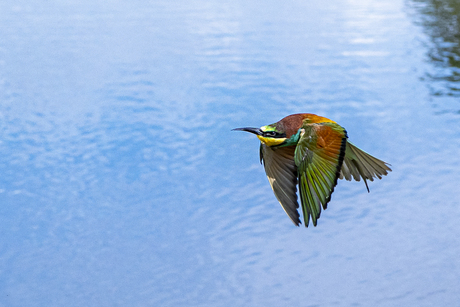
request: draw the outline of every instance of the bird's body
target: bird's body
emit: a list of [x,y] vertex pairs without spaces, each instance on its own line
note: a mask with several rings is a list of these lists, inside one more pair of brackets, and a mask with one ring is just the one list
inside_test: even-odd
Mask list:
[[387,163],[372,156],[358,148],[349,142],[346,130],[335,122],[327,118],[307,113],[288,115],[277,123],[257,128],[238,128],[233,130],[246,131],[257,135],[261,142],[260,149],[260,159],[264,166],[268,178],[275,195],[283,208],[296,226],[300,225],[297,197],[297,185],[299,189],[299,193],[305,225],[307,227],[311,218],[315,227],[322,209],[326,208],[339,178],[349,180],[354,179],[358,182],[362,177],[369,192],[366,180],[380,179],[391,170]]

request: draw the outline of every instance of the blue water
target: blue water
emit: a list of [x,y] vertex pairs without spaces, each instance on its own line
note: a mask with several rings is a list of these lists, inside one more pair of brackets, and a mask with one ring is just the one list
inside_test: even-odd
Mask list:
[[[460,198],[458,194],[460,179],[460,77],[460,6],[457,1],[401,0],[376,1],[151,1],[3,1],[0,9],[0,306],[457,306],[460,302]],[[315,113],[333,119],[346,128],[353,144],[392,164],[393,172],[382,180],[370,183],[370,194],[362,182],[340,181],[316,228],[295,227],[275,199],[258,158],[258,141],[253,135],[229,131],[237,127],[267,125],[296,112]]]

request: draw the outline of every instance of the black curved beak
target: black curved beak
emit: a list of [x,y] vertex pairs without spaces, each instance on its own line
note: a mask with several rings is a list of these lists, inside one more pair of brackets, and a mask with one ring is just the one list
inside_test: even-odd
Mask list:
[[261,129],[259,128],[243,127],[245,128],[236,128],[231,130],[234,131],[244,131],[252,133],[258,135],[263,135],[263,133]]

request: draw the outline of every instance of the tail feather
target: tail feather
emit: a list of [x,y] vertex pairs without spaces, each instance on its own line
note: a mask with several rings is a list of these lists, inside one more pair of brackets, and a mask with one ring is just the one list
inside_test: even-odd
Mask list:
[[388,174],[389,171],[392,171],[388,163],[376,158],[362,150],[357,147],[348,141],[346,147],[345,155],[339,178],[341,179],[345,178],[347,180],[351,182],[352,176],[354,180],[359,181],[362,177],[366,185],[368,192],[369,190],[366,180],[372,181],[376,178],[380,179],[384,176]]

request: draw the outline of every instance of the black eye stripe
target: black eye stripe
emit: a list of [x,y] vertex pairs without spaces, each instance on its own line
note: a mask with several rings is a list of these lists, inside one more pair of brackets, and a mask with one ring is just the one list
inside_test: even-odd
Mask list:
[[286,136],[285,133],[280,133],[273,131],[265,131],[267,132],[263,132],[264,137],[282,138],[284,138]]

